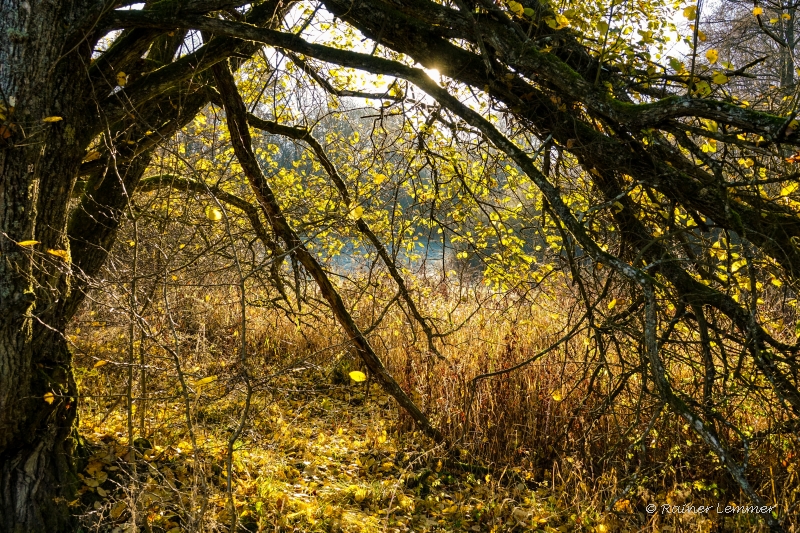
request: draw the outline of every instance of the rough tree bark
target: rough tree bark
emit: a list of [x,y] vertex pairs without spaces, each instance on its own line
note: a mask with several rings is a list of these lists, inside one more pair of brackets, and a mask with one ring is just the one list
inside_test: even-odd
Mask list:
[[[64,338],[60,334],[68,317],[53,314],[59,302],[70,293],[70,264],[57,255],[41,254],[47,250],[69,250],[67,234],[68,202],[88,140],[86,123],[91,120],[82,104],[91,96],[91,85],[76,79],[75,72],[84,71],[93,44],[83,38],[101,14],[103,3],[86,1],[3,0],[0,4],[0,108],[4,118],[0,155],[0,366],[0,529],[11,532],[60,531],[70,522],[66,501],[75,490],[74,454],[77,440],[71,437],[75,412],[76,387],[71,372],[71,357]],[[36,240],[40,243],[21,247],[20,242]],[[48,117],[60,117],[56,122],[43,121]]]
[[[253,53],[255,47],[237,39],[218,39],[181,60],[172,60],[184,34],[170,35],[144,30],[125,31],[110,49],[93,62],[93,51],[102,33],[97,30],[98,20],[119,2],[99,0],[1,0],[0,13],[0,531],[13,533],[72,532],[76,526],[68,504],[76,495],[80,440],[75,430],[77,391],[72,372],[72,357],[63,332],[83,299],[82,284],[100,271],[114,241],[128,197],[145,171],[156,143],[144,139],[146,130],[155,130],[160,138],[168,137],[195,115],[207,101],[207,94],[190,77],[200,62],[211,64],[234,54]],[[132,107],[124,95],[109,95],[116,85],[115,72],[146,69],[137,63],[145,51],[167,77],[167,82],[147,87],[138,107]],[[267,1],[249,12],[254,23],[272,20],[288,2]],[[243,3],[223,0],[198,2],[168,2],[174,8],[196,8],[199,14]],[[108,141],[99,161],[83,163],[89,143],[103,133]],[[89,178],[75,209],[71,209],[71,198],[80,175]],[[137,140],[117,146],[113,143],[122,137]]]

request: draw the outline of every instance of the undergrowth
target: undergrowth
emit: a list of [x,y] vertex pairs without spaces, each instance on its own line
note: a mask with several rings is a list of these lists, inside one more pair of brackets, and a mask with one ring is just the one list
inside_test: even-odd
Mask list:
[[[415,431],[408,417],[371,381],[355,383],[349,373],[363,369],[330,319],[292,320],[274,309],[248,309],[247,351],[252,393],[248,397],[243,384],[234,293],[183,291],[173,305],[153,311],[146,334],[132,336],[125,314],[98,303],[87,309],[72,333],[82,397],[80,422],[87,452],[79,499],[72,503],[87,532],[271,531],[413,532],[436,531],[764,531],[755,515],[681,514],[646,513],[646,505],[721,505],[746,503],[721,466],[686,425],[644,394],[635,379],[616,391],[602,369],[587,364],[589,345],[579,335],[516,371],[476,381],[475,377],[526,361],[563,335],[570,314],[563,300],[544,298],[522,309],[487,299],[478,306],[461,305],[453,322],[465,324],[451,334],[438,355],[429,353],[401,313],[390,312],[371,335],[373,346],[401,385],[444,432],[451,447],[437,446]],[[783,510],[795,508],[798,497],[798,462],[790,441],[765,437],[749,452],[756,489]],[[757,432],[771,426],[755,401],[730,406],[731,418]],[[443,313],[450,295],[431,291],[425,305],[428,314]],[[374,311],[365,306],[360,321],[374,320]],[[787,531],[797,531],[796,519],[789,517]],[[248,401],[248,417],[239,420]]]

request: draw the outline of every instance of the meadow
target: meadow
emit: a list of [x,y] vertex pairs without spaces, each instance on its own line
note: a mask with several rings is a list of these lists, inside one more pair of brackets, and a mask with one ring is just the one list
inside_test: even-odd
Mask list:
[[[244,531],[597,531],[767,531],[756,514],[647,513],[647,505],[743,505],[747,501],[686,423],[666,411],[636,378],[619,384],[635,353],[597,352],[585,328],[575,328],[576,299],[556,277],[533,294],[500,294],[478,286],[408,279],[425,315],[454,325],[434,355],[418,329],[398,307],[387,310],[379,302],[393,299],[389,286],[375,283],[366,295],[361,286],[340,285],[341,294],[360,300],[353,315],[370,336],[370,342],[395,378],[446,436],[447,445],[436,444],[416,430],[412,421],[374,381],[326,309],[309,309],[299,320],[276,308],[250,306],[243,318],[238,312],[239,291],[222,283],[193,285],[187,277],[154,281],[153,302],[137,320],[147,328],[131,328],[126,310],[112,307],[111,291],[87,306],[71,333],[81,394],[80,429],[90,453],[75,509],[81,512],[85,531]],[[760,399],[742,394],[728,405],[727,417],[753,434],[749,458],[757,489],[782,510],[795,508],[800,487],[792,440],[769,435],[775,424]],[[691,384],[697,369],[675,361],[669,373]],[[246,362],[241,363],[241,320],[246,320]],[[788,531],[799,526],[791,517]]]

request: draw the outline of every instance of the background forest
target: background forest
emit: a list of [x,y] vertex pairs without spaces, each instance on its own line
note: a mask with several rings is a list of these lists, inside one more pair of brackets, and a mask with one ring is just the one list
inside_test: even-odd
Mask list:
[[[800,490],[797,291],[800,281],[800,134],[795,3],[593,0],[588,2],[376,0],[274,1],[163,0],[155,2],[65,2],[73,18],[37,2],[0,3],[6,41],[0,47],[0,118],[3,329],[0,333],[0,450],[0,531],[166,532],[637,531],[799,531]],[[16,32],[21,20],[48,20],[43,13],[72,27],[43,66],[86,89],[53,89],[54,103],[25,111],[16,63],[32,39]],[[661,505],[773,506],[767,513],[665,513]]]

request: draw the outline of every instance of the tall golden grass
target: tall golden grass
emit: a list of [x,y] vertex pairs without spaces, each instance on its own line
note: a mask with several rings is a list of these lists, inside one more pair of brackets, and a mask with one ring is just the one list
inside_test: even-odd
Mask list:
[[[382,319],[370,332],[370,342],[400,384],[440,428],[457,453],[456,467],[491,473],[509,487],[526,486],[553,508],[573,516],[566,531],[763,531],[756,516],[678,515],[646,514],[646,504],[709,505],[746,502],[715,458],[680,419],[666,411],[634,374],[621,386],[615,369],[626,368],[640,355],[609,350],[599,354],[584,330],[513,372],[481,379],[486,374],[510,368],[532,358],[563,337],[577,317],[575,297],[560,285],[545,286],[533,296],[498,295],[481,286],[462,287],[419,279],[408,279],[423,315],[448,334],[435,342],[439,353],[431,353],[420,328],[396,305],[385,311],[384,304],[394,296],[389,286],[342,282],[340,288],[362,329],[370,328],[377,317]],[[101,453],[113,444],[123,459],[143,454],[191,455],[192,470],[170,474],[185,480],[169,485],[162,472],[143,476],[141,471],[129,471],[152,501],[126,505],[129,513],[138,505],[143,513],[160,494],[153,486],[168,484],[188,517],[201,507],[218,508],[215,525],[193,523],[185,515],[180,527],[189,530],[225,530],[224,463],[226,459],[226,436],[236,428],[245,399],[242,383],[239,296],[236,285],[211,284],[207,277],[202,286],[174,279],[140,319],[148,331],[131,334],[129,312],[113,310],[100,298],[87,307],[71,332],[81,392],[81,430]],[[251,410],[236,450],[248,449],[248,460],[270,462],[290,416],[286,408],[305,413],[326,396],[374,405],[387,420],[399,446],[417,447],[422,440],[404,412],[382,410],[388,400],[373,387],[368,398],[346,375],[362,365],[324,307],[309,307],[295,317],[274,306],[247,308],[247,370],[254,387]],[[800,486],[795,441],[775,436],[754,441],[749,453],[749,478],[766,500],[788,514],[787,531],[798,531],[796,511]],[[738,395],[723,415],[754,433],[772,426],[760,398]],[[674,380],[691,386],[693,369],[676,359],[669,370]],[[429,443],[427,459],[453,457]],[[213,490],[203,486],[207,477],[219,481]],[[304,447],[301,433],[288,446]],[[590,522],[586,511],[605,518]],[[106,519],[114,515],[114,507],[105,507]],[[256,287],[247,296],[254,301],[258,296]],[[514,530],[511,522],[497,530]],[[288,402],[278,410],[278,397]]]

